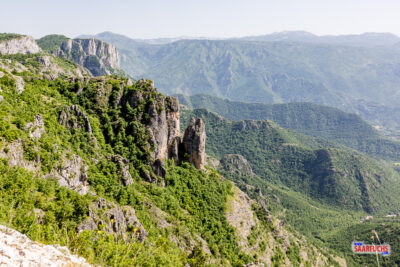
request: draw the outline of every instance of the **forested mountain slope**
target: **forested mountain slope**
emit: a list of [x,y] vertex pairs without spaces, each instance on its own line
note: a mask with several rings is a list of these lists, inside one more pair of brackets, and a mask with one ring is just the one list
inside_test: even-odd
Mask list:
[[93,77],[88,70],[74,63],[41,51],[36,53],[1,55],[0,63],[0,223],[16,229],[35,241],[66,246],[92,264],[127,266],[201,266],[209,264],[226,266],[252,264],[297,265],[345,265],[342,259],[338,258],[329,250],[306,241],[303,236],[287,227],[256,202],[252,200],[216,171],[197,163],[198,158],[190,156],[205,153],[200,148],[205,146],[200,119],[188,126],[181,140],[179,106],[176,98],[163,96],[155,89],[152,81],[143,79],[134,83],[125,77],[115,76]]
[[246,103],[228,100],[206,95],[195,95],[191,96],[177,95],[181,103],[191,108],[204,108],[214,112],[230,120],[238,121],[246,119],[259,120],[269,119],[275,122],[282,127],[292,129],[305,134],[326,139],[340,143],[376,158],[381,158],[391,160],[396,162],[400,161],[400,143],[384,137],[375,129],[357,115],[344,112],[335,108],[309,103],[266,104],[258,103]]
[[186,110],[183,117],[195,116],[203,118],[208,133],[207,154],[221,160],[227,154],[239,154],[247,160],[255,174],[264,179],[277,185],[284,185],[295,191],[303,193],[316,200],[337,207],[355,210],[363,210],[367,212],[382,212],[397,211],[397,206],[400,200],[399,195],[400,175],[390,167],[390,165],[382,161],[377,161],[357,153],[337,144],[303,135],[295,132],[283,129],[271,121],[263,121],[245,120],[238,122],[232,122],[204,109],[199,109],[194,111]]
[[94,37],[114,44],[118,48],[121,55],[121,68],[135,78],[148,77],[156,81],[156,85],[163,93],[192,95],[197,94],[206,94],[238,101],[268,103],[311,102],[335,107],[358,114],[375,125],[399,130],[400,123],[394,113],[399,114],[397,108],[400,104],[399,91],[400,77],[399,73],[400,51],[396,45],[391,45],[396,36],[366,36],[342,37],[350,41],[338,41],[328,38],[323,42],[281,41],[218,40],[182,40],[165,44],[153,45],[135,41],[130,38],[107,32]]

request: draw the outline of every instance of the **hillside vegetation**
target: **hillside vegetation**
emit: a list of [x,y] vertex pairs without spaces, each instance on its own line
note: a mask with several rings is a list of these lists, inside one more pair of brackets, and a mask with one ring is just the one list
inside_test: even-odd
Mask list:
[[372,230],[376,229],[383,240],[392,245],[392,256],[385,258],[378,256],[380,263],[389,266],[397,264],[399,241],[390,234],[395,234],[398,228],[397,221],[392,219],[378,220],[371,223],[364,219],[372,216],[382,218],[388,214],[398,214],[399,196],[398,188],[400,177],[386,162],[374,160],[340,145],[307,136],[282,128],[270,121],[258,121],[246,120],[238,122],[232,122],[204,109],[182,111],[186,122],[190,116],[198,116],[204,119],[208,133],[207,152],[210,157],[209,164],[215,166],[223,176],[233,181],[242,190],[289,226],[303,234],[316,245],[330,247],[346,258],[348,266],[376,266],[376,255],[354,255],[349,248],[352,241],[357,240],[369,242]]
[[60,35],[54,34],[52,35],[48,35],[41,38],[37,40],[38,45],[40,46],[42,50],[49,52],[55,52],[60,48],[61,44],[69,39],[69,38],[63,35]]
[[246,120],[238,122],[232,122],[208,111],[199,109],[193,112],[185,111],[184,118],[192,116],[201,117],[205,122],[208,135],[207,152],[210,156],[220,159],[226,154],[240,154],[249,162],[255,174],[268,181],[278,185],[284,185],[295,191],[303,193],[318,201],[338,207],[369,212],[379,211],[384,212],[395,211],[400,200],[398,194],[400,179],[399,174],[382,161],[376,161],[349,150],[336,144],[295,133],[282,128],[270,121],[260,121]]
[[[213,169],[197,169],[184,158],[177,162],[170,158],[154,158],[159,152],[159,133],[164,133],[160,122],[162,115],[176,113],[179,126],[179,114],[166,104],[170,101],[156,90],[149,80],[132,81],[124,77],[116,76],[92,77],[83,67],[43,52],[41,54],[1,56],[0,61],[0,223],[19,231],[35,241],[68,246],[72,252],[84,257],[91,263],[106,266],[202,266],[206,265],[241,266],[248,264],[295,265],[344,265],[343,260],[335,256],[332,251],[307,242],[302,235],[285,227],[257,203],[251,201],[230,182]],[[230,207],[240,205],[248,215],[246,220],[253,225],[243,238],[241,230],[241,219],[239,211]],[[163,159],[156,170],[154,163]]]
[[230,120],[237,121],[248,119],[257,120],[263,120],[267,119],[273,121],[282,127],[292,129],[304,134],[322,138],[337,142],[367,154],[373,157],[396,161],[400,161],[400,143],[381,136],[379,132],[370,125],[355,114],[347,113],[335,108],[309,103],[266,104],[256,103],[247,103],[232,101],[206,95],[195,95],[191,96],[177,95],[180,103],[194,109],[204,108],[216,113]]

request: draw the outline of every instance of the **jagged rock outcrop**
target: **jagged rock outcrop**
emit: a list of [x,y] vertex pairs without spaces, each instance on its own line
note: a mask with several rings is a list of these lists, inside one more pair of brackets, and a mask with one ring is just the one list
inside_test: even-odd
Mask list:
[[205,124],[201,118],[196,119],[192,118],[184,134],[182,144],[184,156],[185,157],[187,156],[188,161],[193,164],[196,168],[200,169],[204,169],[205,159],[205,147],[206,137]]
[[257,130],[266,128],[271,127],[271,125],[269,121],[265,121],[247,120],[243,120],[235,127],[240,130]]
[[18,166],[30,171],[36,173],[40,171],[40,157],[38,157],[32,161],[25,160],[24,153],[23,143],[21,139],[17,139],[10,143],[4,142],[6,143],[0,144],[0,158],[4,158],[8,160],[8,164],[11,166]]
[[156,175],[164,176],[165,172],[164,161],[167,159],[173,159],[177,164],[179,161],[180,127],[180,122],[179,103],[177,99],[170,96],[164,97],[158,93],[154,86],[153,81],[146,79],[141,79],[134,84],[139,90],[135,91],[126,98],[121,100],[121,104],[124,105],[129,104],[133,109],[139,106],[143,103],[150,103],[145,111],[147,114],[148,119],[145,119],[143,114],[139,114],[138,120],[143,120],[149,135],[149,142],[152,149],[151,156],[153,171]]
[[90,188],[88,182],[88,176],[87,172],[88,170],[88,166],[82,158],[76,155],[72,154],[67,156],[65,155],[63,156],[60,164],[49,174],[44,177],[56,177],[58,182],[60,186],[64,186],[71,189],[76,191],[82,195],[88,193]]
[[123,183],[125,186],[129,185],[133,183],[133,180],[131,175],[129,171],[129,160],[119,155],[113,155],[109,157],[111,161],[117,164],[118,169],[118,173],[121,177],[121,179]]
[[25,235],[15,230],[0,225],[0,266],[39,266],[43,267],[58,266],[78,266],[87,267],[92,266],[87,263],[85,259],[76,255],[72,255],[67,247],[62,247],[58,245],[45,245],[32,241]]
[[79,107],[80,106],[74,105],[69,106],[71,107],[65,107],[60,111],[59,118],[59,123],[69,129],[82,129],[91,134],[92,134],[92,130],[89,119],[88,119],[87,115],[83,113]]
[[90,71],[93,76],[100,76],[112,74],[112,69],[119,69],[120,65],[119,55],[117,49],[112,45],[108,43],[92,38],[93,39],[70,39],[62,44],[57,54],[57,56],[71,60],[80,65],[86,68]]
[[42,134],[46,133],[45,132],[45,130],[43,118],[39,113],[34,119],[34,122],[27,123],[25,126],[25,130],[29,132],[29,135],[32,140],[39,139],[41,138]]
[[80,232],[86,230],[94,230],[98,229],[98,226],[103,225],[102,230],[108,233],[120,236],[126,239],[131,239],[135,238],[141,242],[144,242],[148,234],[147,232],[139,221],[135,214],[135,210],[130,206],[119,206],[102,198],[99,198],[89,209],[89,217],[78,226],[78,231]]
[[256,174],[254,174],[250,165],[248,161],[242,155],[238,154],[225,154],[221,161],[221,166],[224,170],[229,172],[233,174],[243,175],[252,177]]
[[13,77],[15,81],[16,86],[16,90],[18,94],[20,94],[24,91],[25,87],[25,83],[22,77],[18,76],[16,76],[14,75]]
[[167,144],[168,152],[168,159],[174,159],[176,164],[179,160],[179,145],[181,141],[180,134],[180,120],[179,103],[177,99],[171,96],[167,96],[166,99],[167,116],[168,134]]
[[[154,149],[151,155],[153,162],[153,169],[154,173],[161,176],[165,175],[164,161],[167,159],[172,159],[177,163],[183,160],[187,160],[197,168],[203,169],[205,162],[205,143],[206,135],[204,122],[200,118],[196,121],[193,119],[185,131],[183,139],[181,139],[180,126],[180,120],[179,103],[176,98],[169,96],[165,98],[159,94],[150,104],[147,111],[149,118],[146,125],[149,135],[149,140]],[[144,79],[140,79],[135,85],[140,88],[147,88],[146,92],[139,90],[128,99],[129,104],[133,107],[135,107],[144,101],[149,101],[150,92],[156,91],[153,81]]]
[[0,41],[0,54],[2,55],[19,54],[19,53],[24,54],[32,54],[39,53],[41,50],[37,43],[36,42],[33,37],[29,36],[20,36],[10,40],[4,41]]

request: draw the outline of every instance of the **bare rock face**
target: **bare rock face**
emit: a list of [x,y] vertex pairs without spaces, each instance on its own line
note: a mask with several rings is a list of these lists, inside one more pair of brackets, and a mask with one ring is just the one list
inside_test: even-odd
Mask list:
[[135,83],[135,86],[140,89],[131,94],[128,98],[121,101],[123,105],[127,103],[133,108],[135,108],[143,103],[150,103],[145,110],[148,119],[139,116],[137,120],[143,120],[149,135],[149,142],[152,149],[151,156],[153,172],[157,175],[164,176],[166,171],[165,172],[164,161],[167,159],[173,159],[177,164],[179,161],[180,127],[180,122],[179,103],[176,98],[169,96],[165,98],[155,90],[153,81],[146,79],[141,79]]
[[135,210],[129,206],[124,206],[120,207],[113,203],[109,202],[101,198],[93,204],[89,209],[89,217],[78,226],[78,231],[80,232],[86,230],[96,230],[99,225],[104,225],[103,231],[117,236],[121,236],[125,239],[130,239],[135,238],[141,242],[144,242],[148,234],[147,232],[141,224],[135,214]]
[[205,148],[206,136],[205,125],[202,119],[200,118],[196,120],[192,118],[184,134],[182,143],[184,156],[186,155],[188,157],[188,161],[193,164],[196,168],[200,169],[204,169],[205,159]]
[[47,177],[54,176],[56,177],[60,186],[64,186],[71,189],[76,191],[82,195],[88,193],[90,188],[88,182],[88,177],[87,173],[88,169],[88,165],[84,161],[82,158],[76,155],[72,155],[68,157],[64,155],[62,159],[62,164],[57,167],[51,174],[47,175]]
[[24,154],[23,144],[22,140],[18,139],[10,143],[6,143],[2,148],[0,145],[0,158],[5,158],[8,160],[8,164],[11,166],[18,166],[30,171],[32,171],[36,173],[39,172],[40,168],[40,157],[39,157],[33,161],[29,161],[25,159]]
[[43,133],[45,133],[45,130],[43,118],[39,113],[37,116],[35,116],[34,122],[27,123],[25,126],[25,130],[29,132],[29,135],[32,140],[40,139]]
[[4,55],[17,54],[32,54],[39,53],[41,50],[39,46],[37,44],[33,37],[29,36],[22,36],[6,41],[0,42],[0,54]]
[[60,48],[57,56],[68,59],[72,60],[76,63],[86,68],[90,71],[93,76],[100,76],[112,74],[111,73],[110,69],[119,69],[120,65],[119,55],[117,49],[112,45],[102,41],[93,38],[91,39],[71,39],[63,43]]
[[163,160],[167,158],[168,154],[167,141],[168,143],[168,132],[167,117],[165,107],[165,101],[162,96],[158,96],[150,105],[148,110],[149,120],[147,124],[150,139],[150,143],[154,146],[154,151],[152,157],[155,160],[160,159],[158,160]]
[[25,235],[15,230],[0,225],[0,266],[39,266],[43,267],[58,266],[78,266],[87,267],[92,265],[87,263],[85,259],[76,255],[72,255],[67,247],[62,247],[58,245],[45,245],[32,241]]
[[123,183],[125,186],[129,185],[133,183],[133,180],[131,175],[129,171],[129,160],[119,155],[112,155],[111,157],[110,155],[110,160],[115,163],[117,163],[118,168],[118,172],[121,177],[121,179]]
[[89,119],[88,118],[81,110],[78,105],[71,105],[73,106],[63,108],[60,112],[59,117],[59,123],[69,129],[79,129],[79,128],[83,129],[89,133],[92,134],[92,130]]
[[152,102],[147,113],[151,116],[148,125],[148,129],[150,133],[150,141],[155,145],[154,160],[163,160],[173,158],[177,163],[178,159],[178,148],[180,141],[180,122],[179,105],[178,100],[170,96],[166,98],[159,96],[156,100]]
[[252,177],[256,174],[254,174],[250,165],[246,159],[242,155],[238,154],[225,154],[222,160],[221,161],[221,165],[223,169],[231,173],[235,174],[248,176]]
[[179,103],[177,99],[173,97],[169,96],[165,99],[167,112],[166,114],[167,118],[168,136],[167,142],[168,158],[170,159],[174,159],[175,163],[178,163],[179,159],[179,145],[181,141],[180,138],[180,120]]
[[13,76],[14,80],[15,80],[16,88],[17,93],[20,94],[24,91],[25,87],[25,83],[22,77],[18,76]]
[[[164,165],[165,159],[173,159],[177,165],[181,160],[189,160],[196,168],[203,169],[205,162],[205,143],[206,135],[204,122],[200,119],[191,122],[186,130],[182,142],[180,130],[180,120],[179,103],[176,98],[169,96],[165,98],[160,95],[156,95],[153,99],[148,107],[147,112],[149,119],[145,122],[149,135],[149,141],[153,149],[151,154],[153,171],[156,175],[165,176],[166,171]],[[141,79],[136,83],[136,87],[146,89],[137,91],[126,100],[131,107],[135,107],[144,102],[148,102],[152,94],[156,92],[154,84],[151,80]],[[187,153],[188,159],[183,158]]]

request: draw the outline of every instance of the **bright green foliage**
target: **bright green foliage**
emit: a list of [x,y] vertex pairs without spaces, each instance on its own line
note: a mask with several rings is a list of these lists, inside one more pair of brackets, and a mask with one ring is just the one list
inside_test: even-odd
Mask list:
[[[5,159],[0,161],[0,222],[27,234],[31,239],[47,243],[57,243],[68,246],[73,252],[85,256],[90,262],[108,266],[182,266],[187,263],[193,266],[201,266],[210,261],[220,265],[243,265],[252,261],[252,257],[244,254],[237,245],[234,230],[225,219],[226,199],[231,192],[232,184],[222,179],[214,170],[200,171],[187,163],[177,167],[169,161],[165,179],[159,177],[160,185],[143,182],[142,172],[151,172],[149,157],[152,147],[148,145],[148,138],[145,125],[149,118],[146,114],[149,103],[161,94],[144,87],[126,86],[126,79],[114,76],[101,79],[91,79],[86,84],[70,79],[47,80],[33,73],[20,73],[25,81],[25,90],[20,94],[16,94],[14,77],[5,71],[4,77],[0,78],[3,100],[0,105],[0,149],[9,154],[9,144],[19,141],[22,145],[25,160],[36,163],[38,168],[32,173],[17,167],[10,167]],[[88,209],[98,196],[121,205],[131,205],[135,210],[138,218],[149,234],[143,244],[134,239],[126,241],[121,237],[106,236],[99,225],[97,231],[77,233],[76,228],[88,215]],[[97,196],[88,195],[82,196],[69,189],[59,187],[55,179],[42,177],[61,167],[63,157],[69,158],[77,154],[87,163],[90,188]],[[91,122],[92,135],[80,126],[84,121],[78,119],[78,128],[66,128],[59,123],[59,113],[73,104],[79,105]],[[123,186],[116,164],[108,160],[109,155],[119,154],[129,159],[130,172],[133,178],[133,185]],[[24,125],[33,121],[37,114],[42,115],[46,130],[39,139],[32,139]],[[149,101],[144,101],[135,106],[117,104],[119,96],[126,98],[138,91],[147,94]],[[149,208],[155,205],[164,215],[168,226],[161,229]],[[193,251],[181,249],[173,240],[195,244]],[[211,255],[202,250],[203,245],[210,249]],[[25,57],[19,59],[26,64]],[[83,93],[75,94],[81,88]]]
[[23,36],[19,34],[5,33],[0,33],[0,42],[12,40],[13,39],[20,38]]
[[[400,263],[400,224],[398,219],[378,218],[368,222],[361,223],[333,232],[327,239],[327,243],[333,248],[343,253],[350,266],[377,266],[379,261],[380,266],[398,266]],[[355,255],[351,249],[351,241],[362,241],[366,244],[381,244],[385,243],[391,245],[391,255],[385,257],[373,255]],[[379,238],[379,240],[372,231],[375,230]]]
[[60,35],[54,34],[52,35],[48,35],[41,38],[37,40],[38,45],[40,46],[42,50],[49,52],[55,52],[60,47],[62,43],[68,40],[69,38],[63,35]]
[[[7,161],[3,160],[0,163],[0,222],[14,227],[21,232],[26,234],[35,240],[40,240],[46,242],[59,242],[63,244],[67,243],[69,239],[76,235],[75,229],[80,222],[87,216],[88,208],[91,199],[90,195],[82,196],[75,192],[59,186],[55,180],[51,179],[35,179],[32,174],[20,168],[11,168],[7,165]],[[42,210],[45,214],[42,219],[34,212],[34,208]],[[37,224],[38,219],[43,223]]]

